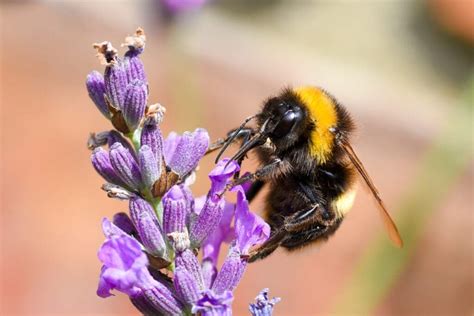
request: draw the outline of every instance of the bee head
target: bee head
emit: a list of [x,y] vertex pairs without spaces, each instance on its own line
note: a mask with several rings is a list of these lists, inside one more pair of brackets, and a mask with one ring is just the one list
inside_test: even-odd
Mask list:
[[257,119],[258,119],[262,138],[269,138],[278,150],[284,150],[292,146],[308,129],[310,123],[307,119],[307,112],[305,108],[301,103],[295,94],[290,91],[285,90],[280,96],[271,98],[265,103],[262,110]]
[[278,96],[270,98],[265,102],[261,111],[256,117],[258,129],[253,137],[244,143],[233,159],[239,160],[250,150],[266,143],[270,140],[277,154],[287,151],[297,144],[303,144],[307,149],[310,156],[319,164],[323,164],[339,154],[338,139],[346,138],[353,129],[352,121],[343,107],[339,105],[333,97],[323,90],[315,87],[303,87],[294,89],[286,89]]

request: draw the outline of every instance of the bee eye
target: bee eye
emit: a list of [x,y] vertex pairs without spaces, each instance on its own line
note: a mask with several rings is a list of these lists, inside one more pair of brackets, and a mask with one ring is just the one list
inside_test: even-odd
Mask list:
[[275,127],[272,133],[274,137],[280,138],[288,134],[292,129],[295,124],[296,123],[301,120],[301,112],[298,111],[296,112],[292,110],[287,110],[286,112]]

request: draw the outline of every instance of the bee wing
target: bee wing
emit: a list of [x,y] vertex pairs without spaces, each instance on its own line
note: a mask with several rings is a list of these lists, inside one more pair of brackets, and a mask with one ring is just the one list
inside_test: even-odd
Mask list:
[[379,193],[368,174],[364,167],[362,163],[359,159],[351,146],[348,142],[342,142],[341,145],[344,150],[353,164],[368,186],[376,200],[379,206],[380,215],[381,215],[383,222],[391,240],[396,246],[401,247],[403,246],[403,242],[400,235],[398,230],[385,205],[381,198]]

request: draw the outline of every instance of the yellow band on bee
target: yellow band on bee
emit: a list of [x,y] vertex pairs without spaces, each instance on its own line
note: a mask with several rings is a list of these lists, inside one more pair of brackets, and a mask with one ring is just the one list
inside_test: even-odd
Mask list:
[[329,129],[337,125],[338,119],[336,108],[336,106],[330,97],[320,89],[313,87],[302,87],[294,90],[303,103],[307,107],[311,117],[315,124],[315,128],[310,137],[311,142],[310,153],[318,162],[320,164],[327,162],[330,157],[333,147],[334,137]]
[[336,214],[336,217],[339,218],[344,217],[350,210],[351,209],[355,199],[356,193],[356,189],[352,189],[342,194],[336,199],[332,202],[332,206]]

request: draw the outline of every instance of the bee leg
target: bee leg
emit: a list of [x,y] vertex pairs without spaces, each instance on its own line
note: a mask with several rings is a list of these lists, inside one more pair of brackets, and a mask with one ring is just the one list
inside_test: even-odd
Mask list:
[[211,153],[217,150],[222,149],[215,160],[218,160],[222,154],[227,148],[229,146],[236,141],[244,138],[248,139],[256,132],[251,128],[243,128],[239,127],[234,129],[227,133],[227,138],[218,138],[215,142],[211,143],[207,151],[206,150],[206,155]]
[[238,185],[240,185],[246,182],[250,181],[254,182],[259,180],[263,180],[267,178],[282,162],[279,158],[274,158],[270,163],[256,170],[255,173],[249,173],[233,181],[231,185],[232,187]]
[[246,260],[251,263],[257,260],[263,259],[275,251],[284,239],[287,234],[284,229],[279,229],[271,234],[270,238],[265,242],[257,249],[250,252]]
[[323,241],[327,240],[337,229],[340,225],[342,221],[342,217],[324,225],[317,223],[312,224],[311,226],[307,227],[303,230],[293,232],[288,234],[288,236],[284,239],[280,245],[290,251],[296,249],[303,247],[314,242]]
[[335,219],[331,214],[325,207],[318,203],[315,203],[313,207],[307,210],[303,210],[297,212],[291,216],[285,218],[283,226],[287,232],[298,232],[303,230],[310,226],[319,225],[321,228],[330,226],[334,223]]
[[256,180],[256,181],[252,183],[249,189],[245,191],[246,198],[248,201],[250,203],[260,191],[263,187],[265,183],[264,181],[260,180]]
[[285,218],[284,223],[285,229],[289,232],[299,231],[304,229],[309,226],[315,223],[321,223],[322,225],[327,226],[331,224],[334,217],[335,217],[332,211],[323,205],[321,197],[318,197],[317,192],[311,189],[308,185],[303,182],[298,182],[298,185],[304,195],[309,201],[312,206],[308,209],[302,210],[297,212],[290,216]]
[[[247,129],[239,130],[239,138],[243,140],[242,141],[240,148],[253,136],[254,132],[254,131],[248,128]],[[240,176],[240,170],[236,172],[233,177],[234,180],[239,178]],[[237,161],[237,162],[239,166],[241,166],[243,161],[246,156],[244,156]],[[222,151],[226,150],[223,147]]]
[[336,218],[333,212],[318,204],[310,209],[297,212],[293,216],[285,218],[283,226],[287,234],[286,238],[281,242],[281,246],[289,250],[296,249],[318,240],[325,240],[336,231],[342,221],[342,218]]

